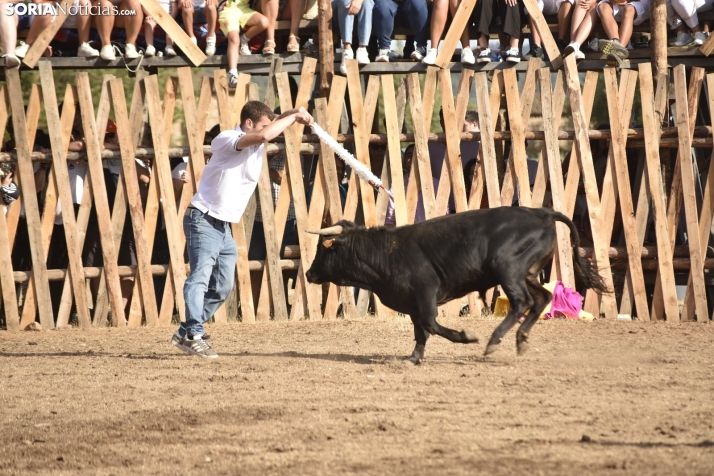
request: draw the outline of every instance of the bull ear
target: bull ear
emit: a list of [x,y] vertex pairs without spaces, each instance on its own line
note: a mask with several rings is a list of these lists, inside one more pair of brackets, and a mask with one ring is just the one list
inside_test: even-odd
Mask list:
[[328,239],[322,242],[322,244],[325,248],[329,248],[334,244],[335,240],[334,238],[330,238],[332,239]]

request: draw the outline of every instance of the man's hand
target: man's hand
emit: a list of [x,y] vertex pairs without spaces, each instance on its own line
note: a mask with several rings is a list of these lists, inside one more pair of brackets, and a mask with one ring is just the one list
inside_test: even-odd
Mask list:
[[356,15],[360,11],[362,6],[363,0],[352,0],[347,6],[348,10],[347,13],[349,15]]
[[505,0],[506,5],[513,7],[517,5],[517,0]]
[[180,181],[185,182],[183,183],[188,183],[190,177],[188,171],[184,170],[181,174],[180,177]]
[[305,109],[306,108],[301,107],[296,114],[296,121],[301,124],[308,126],[310,126],[314,123],[314,119],[313,118]]

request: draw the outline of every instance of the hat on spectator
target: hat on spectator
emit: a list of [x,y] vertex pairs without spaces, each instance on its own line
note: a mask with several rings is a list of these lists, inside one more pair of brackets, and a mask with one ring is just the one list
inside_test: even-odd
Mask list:
[[107,124],[106,133],[109,134],[116,133],[117,131],[117,123],[110,119],[108,119]]

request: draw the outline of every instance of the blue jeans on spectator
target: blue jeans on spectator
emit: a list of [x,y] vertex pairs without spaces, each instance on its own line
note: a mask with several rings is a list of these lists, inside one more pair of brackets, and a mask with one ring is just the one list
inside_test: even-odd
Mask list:
[[372,13],[374,5],[374,0],[364,0],[360,11],[355,15],[348,15],[347,13],[351,0],[334,0],[332,4],[333,11],[337,11],[337,18],[340,32],[343,43],[353,44],[353,31],[355,20],[357,24],[358,44],[364,46],[368,45],[372,30]]
[[186,321],[181,323],[179,332],[182,336],[187,332],[190,336],[202,335],[204,331],[203,324],[210,319],[227,298],[233,287],[237,255],[236,245],[231,232],[230,224],[212,217],[194,208],[188,208],[183,221],[191,271],[184,285],[184,297],[186,305]]
[[391,0],[375,0],[373,11],[373,15],[374,33],[377,39],[379,49],[390,49],[392,34],[395,26],[400,27],[407,27],[411,29],[415,36],[415,42],[418,47],[427,46],[427,41],[429,22],[426,0],[404,0],[401,4]]

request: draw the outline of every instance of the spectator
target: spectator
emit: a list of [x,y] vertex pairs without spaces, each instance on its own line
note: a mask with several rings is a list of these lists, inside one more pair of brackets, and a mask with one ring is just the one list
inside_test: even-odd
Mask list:
[[[495,17],[499,17],[502,23],[503,28],[503,32],[507,39],[508,43],[508,48],[503,56],[505,57],[507,62],[516,63],[520,62],[520,56],[519,41],[521,33],[521,13],[524,9],[522,0],[485,0],[483,1],[478,1],[474,9],[474,17],[477,30],[480,35],[478,39],[480,50],[477,60],[480,63],[489,63],[491,51],[489,48],[489,29]],[[503,40],[500,48],[503,49]]]
[[180,200],[184,185],[189,182],[190,177],[189,172],[187,169],[188,161],[188,157],[182,157],[175,166],[172,160],[172,173],[171,171],[174,192],[176,201]]
[[[461,0],[434,0],[432,6],[430,27],[431,35],[431,47],[422,61],[424,64],[434,65],[437,57],[439,41],[440,42],[447,19],[447,8],[453,19]],[[462,47],[461,54],[461,62],[465,64],[475,64],[475,59],[470,46],[469,24],[467,23],[461,36],[461,43]]]
[[[255,36],[269,28],[270,24],[266,17],[250,8],[246,0],[220,0],[219,7],[219,20],[222,32],[228,37],[227,58],[229,73],[228,87],[234,90],[237,85],[238,79],[237,65],[239,55],[250,55],[249,41]],[[239,33],[242,28],[243,34]],[[266,2],[276,0],[265,0]]]
[[17,14],[10,15],[6,15],[6,6],[9,4],[19,3],[13,0],[0,0],[0,44],[2,50],[6,68],[12,68],[19,67],[21,63],[20,59],[16,55],[17,32],[19,20]]
[[607,55],[607,66],[621,66],[624,59],[630,55],[627,49],[634,25],[639,25],[650,17],[650,0],[634,0],[625,4],[613,3],[609,0],[602,0],[598,3],[597,10],[608,40],[600,40],[598,44],[598,50]]
[[214,55],[216,51],[216,38],[215,34],[216,24],[218,16],[217,11],[217,4],[216,0],[179,0],[177,9],[181,10],[185,30],[195,45],[197,42],[193,29],[194,23],[203,24],[207,24],[206,50],[205,51],[208,56]]
[[[555,42],[561,51],[566,47],[566,40],[569,36],[569,30],[573,4],[574,0],[538,0],[538,5],[541,12],[545,15],[557,15],[558,19],[558,38]],[[542,59],[544,56],[540,35],[530,14],[528,20],[531,33],[530,56]]]
[[300,39],[298,35],[300,22],[306,13],[308,8],[308,0],[281,0],[279,9],[281,12],[281,19],[286,20],[290,20],[290,31],[289,40],[286,48],[287,52],[294,53],[300,51]]
[[585,58],[584,53],[580,50],[581,46],[585,43],[598,20],[598,16],[596,10],[597,0],[575,0],[573,11],[571,18],[571,27],[570,42],[563,51],[563,56],[573,54],[576,60],[581,60]]
[[[712,10],[714,3],[710,0],[667,0],[667,8],[668,22],[673,30],[677,31],[677,37],[673,45],[676,46],[685,46],[693,42],[696,45],[702,45],[708,36],[706,34],[699,25],[698,13]],[[691,30],[692,34],[687,30]]]
[[[470,209],[474,209],[473,205],[470,202],[474,184],[476,184],[483,181],[482,175],[483,169],[480,165],[480,158],[475,158],[468,161],[464,167],[464,172],[466,196],[470,204]],[[488,195],[482,191],[481,201],[479,205],[478,209],[485,209],[489,208],[488,203]]]
[[7,214],[7,207],[17,200],[19,197],[19,191],[13,180],[15,168],[14,164],[10,163],[2,163],[0,166],[0,190],[2,194],[2,202],[5,214]]
[[[124,54],[124,59],[135,59],[140,57],[136,47],[136,41],[141,29],[143,21],[143,11],[139,0],[94,0],[93,5],[101,8],[102,15],[93,15],[95,26],[99,34],[102,46],[100,53],[100,57],[107,61],[114,61],[116,58],[113,46],[111,42],[111,34],[114,27],[125,29],[126,35],[126,43]],[[115,5],[118,9],[118,13],[115,17],[113,9]],[[128,11],[135,11],[133,15],[122,14]]]
[[[342,58],[340,66],[340,72],[346,76],[346,67],[345,60],[356,58],[359,65],[369,64],[370,60],[368,56],[367,49],[372,30],[372,12],[374,5],[374,0],[336,0],[332,3],[333,11],[337,12],[338,23],[343,45]],[[353,34],[353,29],[356,18],[357,32],[359,46],[355,54],[352,48]]]
[[[148,57],[153,57],[157,53],[154,45],[154,36],[157,26],[155,19],[151,16],[147,10],[142,7],[144,14],[144,35],[147,46],[144,54]],[[178,10],[176,0],[159,0],[159,4],[173,19],[177,16]],[[165,38],[166,44],[164,52],[167,57],[172,57],[176,55],[176,53],[173,47],[173,40],[166,34]],[[194,43],[195,41],[192,31],[190,35]]]
[[405,0],[401,1],[389,0],[375,0],[373,11],[373,29],[379,50],[375,62],[389,62],[390,58],[392,35],[395,26],[410,28],[415,36],[416,49],[411,53],[410,58],[416,61],[422,61],[427,53],[427,42],[428,12],[426,0]]

